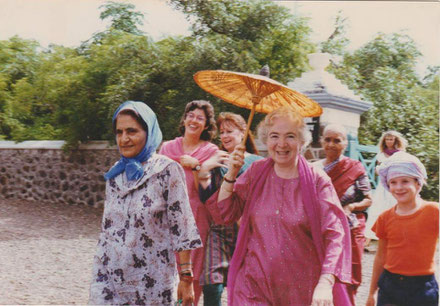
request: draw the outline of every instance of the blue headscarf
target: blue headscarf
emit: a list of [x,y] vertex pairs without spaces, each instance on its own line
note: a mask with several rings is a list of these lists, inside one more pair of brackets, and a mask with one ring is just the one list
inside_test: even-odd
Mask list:
[[141,152],[136,156],[132,158],[127,158],[121,155],[121,159],[104,175],[105,180],[108,180],[125,171],[128,180],[136,180],[142,177],[144,171],[142,165],[142,163],[148,160],[156,150],[162,141],[162,134],[155,114],[144,102],[126,101],[118,107],[113,116],[112,121],[114,124],[118,114],[121,110],[128,109],[134,110],[147,125],[147,138],[145,146]]

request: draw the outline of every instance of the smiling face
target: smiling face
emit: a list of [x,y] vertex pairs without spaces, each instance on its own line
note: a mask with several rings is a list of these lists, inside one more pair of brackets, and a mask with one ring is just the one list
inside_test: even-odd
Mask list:
[[415,203],[414,202],[420,190],[420,186],[417,180],[413,177],[405,176],[397,177],[388,180],[388,184],[390,192],[397,201],[398,203],[405,204]]
[[331,161],[335,160],[344,152],[346,145],[346,140],[342,134],[338,132],[330,130],[328,130],[324,132],[324,134],[321,143],[326,155],[326,158]]
[[147,133],[142,127],[131,115],[125,114],[121,114],[117,116],[116,123],[116,141],[121,155],[127,158],[132,158],[139,154],[145,146]]
[[299,137],[297,126],[287,117],[275,117],[272,121],[272,125],[268,128],[267,143],[268,153],[278,167],[287,168],[296,166],[296,160],[302,146],[302,142]]
[[206,127],[206,121],[207,119],[205,113],[202,109],[196,108],[193,110],[188,112],[186,115],[184,120],[185,134],[186,135],[196,136],[196,137],[200,138],[200,136]]
[[391,136],[386,136],[385,139],[385,146],[389,149],[393,149],[395,144],[395,138],[396,140],[395,136],[389,135]]
[[221,123],[220,130],[220,139],[225,150],[229,151],[227,152],[232,152],[237,145],[241,143],[242,140],[244,135],[243,134],[238,127],[229,121],[226,120]]

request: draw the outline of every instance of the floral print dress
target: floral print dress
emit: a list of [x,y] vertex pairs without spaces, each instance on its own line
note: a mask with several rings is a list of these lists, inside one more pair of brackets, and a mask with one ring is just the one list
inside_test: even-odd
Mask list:
[[144,174],[138,181],[128,181],[124,172],[107,182],[106,189],[106,198],[102,224],[102,230],[99,238],[97,254],[94,258],[93,273],[93,279],[90,290],[89,304],[173,305],[177,297],[178,273],[177,275],[175,252],[200,248],[202,244],[189,203],[183,170],[179,164],[164,156],[155,154],[144,164]]

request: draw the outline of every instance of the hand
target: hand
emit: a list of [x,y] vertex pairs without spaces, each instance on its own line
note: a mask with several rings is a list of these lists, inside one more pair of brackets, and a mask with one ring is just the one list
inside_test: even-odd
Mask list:
[[312,299],[312,302],[311,306],[332,306],[333,304],[333,292],[334,276],[329,274],[322,274],[319,281],[315,288]]
[[199,161],[195,158],[189,155],[182,155],[180,158],[180,163],[182,167],[186,167],[191,169],[199,165]]
[[227,151],[218,150],[215,154],[203,163],[201,167],[201,171],[204,171],[208,172],[213,169],[219,167],[226,167],[226,165],[225,165],[229,158],[229,153],[225,152]]
[[348,215],[354,211],[354,204],[352,203],[353,204],[349,204],[343,207],[343,209],[346,214],[347,215]]
[[235,168],[236,172],[238,173],[239,169],[240,170],[244,163],[244,157],[245,147],[241,144],[235,147],[234,151],[230,154],[228,164],[229,168]]
[[369,296],[368,297],[365,305],[368,306],[375,306],[376,304],[376,303],[375,299],[374,294],[369,294]]
[[177,293],[178,293],[178,300],[182,299],[182,305],[193,305],[194,301],[194,294],[193,285],[194,284],[183,281],[179,281]]

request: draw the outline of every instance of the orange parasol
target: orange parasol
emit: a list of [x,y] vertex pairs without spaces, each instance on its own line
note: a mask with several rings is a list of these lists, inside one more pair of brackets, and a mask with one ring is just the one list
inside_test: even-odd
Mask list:
[[[197,72],[194,76],[194,80],[202,89],[223,100],[237,106],[250,109],[251,113],[249,117],[247,127],[243,141],[245,143],[255,111],[264,113],[268,113],[282,106],[288,106],[297,111],[304,117],[314,117],[322,115],[322,109],[318,103],[304,95],[286,86],[263,75],[252,74],[221,70],[205,70]],[[268,75],[268,68],[266,65],[260,73]]]

